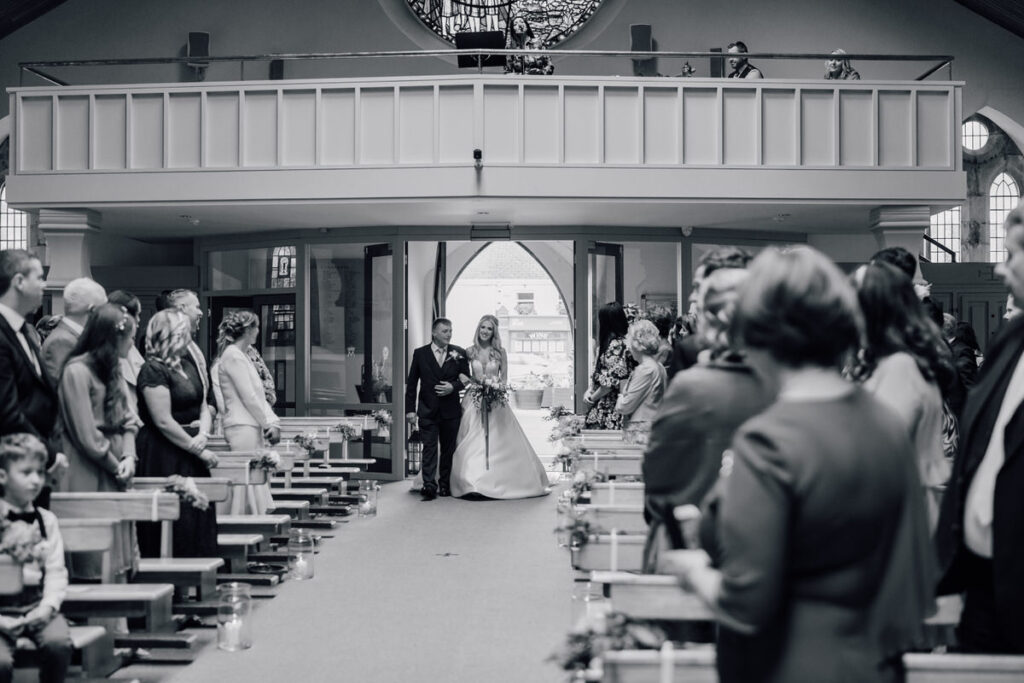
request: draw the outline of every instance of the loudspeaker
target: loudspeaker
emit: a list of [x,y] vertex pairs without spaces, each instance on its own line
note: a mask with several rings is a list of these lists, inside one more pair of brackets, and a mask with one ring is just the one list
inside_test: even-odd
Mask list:
[[284,80],[284,60],[271,60],[269,66],[269,80]]
[[[722,78],[725,76],[724,67],[724,57],[712,57],[710,60],[710,77],[715,78]],[[721,53],[722,49],[719,47],[713,47],[708,50],[714,52]]]
[[[651,26],[646,24],[631,24],[630,29],[630,51],[644,51],[649,52],[656,50],[652,35]],[[657,76],[657,58],[646,58],[644,59],[632,59],[633,65],[633,75],[638,76]]]
[[186,56],[189,58],[187,65],[194,69],[204,69],[209,66],[209,62],[201,58],[210,57],[210,34],[205,32],[189,32],[186,52]]

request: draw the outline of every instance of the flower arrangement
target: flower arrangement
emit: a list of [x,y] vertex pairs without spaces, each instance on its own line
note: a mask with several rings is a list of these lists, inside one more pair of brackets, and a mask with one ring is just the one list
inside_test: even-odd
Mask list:
[[573,412],[561,405],[550,407],[549,414],[541,418],[547,421],[556,420],[566,416],[573,415]]
[[586,493],[589,496],[592,484],[608,481],[608,477],[604,473],[592,471],[579,471],[574,474],[572,482],[570,486],[567,490],[573,501],[579,503]]
[[318,451],[323,450],[323,446],[319,441],[316,432],[308,432],[303,434],[297,434],[292,441],[305,450],[309,456],[313,456]]
[[555,455],[554,462],[561,465],[563,472],[567,472],[572,471],[578,462],[581,450],[578,446],[569,446],[563,445]]
[[576,514],[569,514],[567,523],[555,529],[556,533],[567,536],[569,549],[578,550],[586,546],[589,541],[592,534],[598,532],[592,528],[590,522],[577,516]]
[[340,433],[342,441],[349,441],[353,440],[359,436],[359,432],[353,427],[347,424],[342,423],[333,428],[333,431]]
[[207,510],[209,506],[209,498],[199,490],[194,480],[190,477],[185,477],[178,475],[170,475],[168,484],[165,488],[165,491],[177,494],[181,500],[188,503],[193,507],[199,510]]
[[[558,441],[566,438],[579,436],[585,424],[585,416],[580,415],[576,415],[566,410],[564,413],[556,418],[550,417],[544,419],[557,419],[557,424],[553,427],[548,441]],[[554,409],[552,409],[552,417],[554,414]]]
[[380,409],[372,412],[371,416],[376,422],[378,429],[390,429],[393,421],[392,415],[390,411],[386,409]]
[[467,389],[472,398],[474,405],[479,408],[484,409],[486,404],[487,410],[495,406],[507,405],[509,398],[509,390],[508,386],[501,383],[498,379],[491,377],[486,377],[481,382],[470,385]]
[[261,451],[259,458],[251,460],[249,465],[250,469],[262,469],[268,471],[273,471],[277,470],[281,463],[281,456],[274,450]]
[[41,561],[45,552],[45,544],[37,524],[20,521],[10,521],[5,517],[0,520],[0,553],[7,554],[17,563],[24,564],[33,561]]
[[613,612],[606,615],[592,619],[584,627],[575,629],[569,632],[566,642],[549,657],[548,661],[556,661],[565,671],[581,671],[589,668],[593,659],[606,652],[629,649],[660,649],[668,639],[664,630],[654,623],[646,620],[634,620],[620,613]]

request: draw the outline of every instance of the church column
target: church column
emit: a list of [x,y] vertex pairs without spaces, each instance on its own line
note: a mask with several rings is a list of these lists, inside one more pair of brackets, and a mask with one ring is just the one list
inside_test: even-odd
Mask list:
[[[870,215],[871,229],[880,249],[887,247],[902,247],[906,249],[918,259],[922,251],[923,238],[930,225],[930,206],[898,206],[896,207],[879,207],[872,210]],[[915,282],[922,279],[919,265],[914,278]]]
[[69,281],[82,277],[91,277],[91,269],[90,236],[100,231],[101,220],[99,213],[89,210],[70,210],[40,209],[38,216],[38,228],[46,243],[46,263],[49,267],[47,278],[47,291],[52,293],[54,314],[64,313],[63,288]]

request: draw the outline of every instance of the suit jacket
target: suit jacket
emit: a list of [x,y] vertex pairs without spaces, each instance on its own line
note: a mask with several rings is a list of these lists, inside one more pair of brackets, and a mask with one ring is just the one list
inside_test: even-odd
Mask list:
[[0,435],[19,433],[30,433],[39,437],[47,446],[49,454],[48,465],[52,464],[56,451],[51,438],[57,416],[57,399],[55,391],[44,374],[38,374],[26,354],[14,331],[4,317],[0,315]]
[[623,415],[623,428],[630,423],[649,423],[653,421],[661,404],[667,382],[666,370],[654,357],[648,357],[635,368],[621,391],[615,407],[616,411]]
[[955,339],[949,346],[955,367],[957,371],[957,376],[946,392],[951,409],[958,418],[962,418],[968,390],[976,383],[978,371],[977,359],[973,349],[963,342]]
[[[967,574],[965,561],[969,552],[964,543],[963,520],[967,493],[984,455],[1013,370],[1024,349],[1024,317],[1009,323],[990,346],[976,384],[969,393],[960,430],[960,448],[954,463],[953,473],[944,497],[936,539],[943,575],[938,588],[939,594],[961,592],[971,578]],[[997,618],[1007,638],[1016,643],[1019,651],[1024,652],[1024,624],[1019,617],[1024,611],[1024,511],[1024,404],[1021,404],[1007,424],[1004,433],[1005,460],[996,480],[994,496],[993,539],[993,577]]]
[[[469,376],[470,371],[465,349],[450,344],[443,364],[439,366],[430,344],[415,349],[406,385],[405,400],[407,414],[415,411],[418,417],[434,420],[460,418],[462,413],[459,393],[464,387],[459,378],[460,373]],[[455,390],[446,396],[438,396],[434,390],[435,385],[445,381],[451,382]],[[417,388],[419,384],[419,389],[417,402]]]
[[678,336],[673,342],[672,353],[667,370],[668,379],[671,380],[678,372],[688,369],[696,364],[698,355],[703,346],[697,335],[690,334],[680,338]]
[[52,387],[58,387],[61,373],[63,366],[77,342],[80,335],[67,324],[66,320],[62,319],[46,338],[41,345],[42,366]]

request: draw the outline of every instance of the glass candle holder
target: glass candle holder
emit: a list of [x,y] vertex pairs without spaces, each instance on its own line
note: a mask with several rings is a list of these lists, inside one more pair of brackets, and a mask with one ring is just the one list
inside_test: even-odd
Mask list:
[[232,582],[223,584],[218,587],[219,592],[217,618],[217,644],[219,649],[230,651],[237,651],[247,649],[252,646],[251,611],[252,607],[251,588],[249,583]]
[[374,481],[364,481],[360,483],[358,495],[358,517],[375,517],[378,511],[379,485]]
[[574,518],[574,507],[571,498],[563,495],[557,500],[556,507],[556,539],[558,546],[564,548],[569,546],[570,537],[569,530]]
[[315,543],[312,533],[305,529],[298,529],[294,528],[289,531],[288,553],[289,577],[295,580],[308,580],[314,578],[314,553]]

